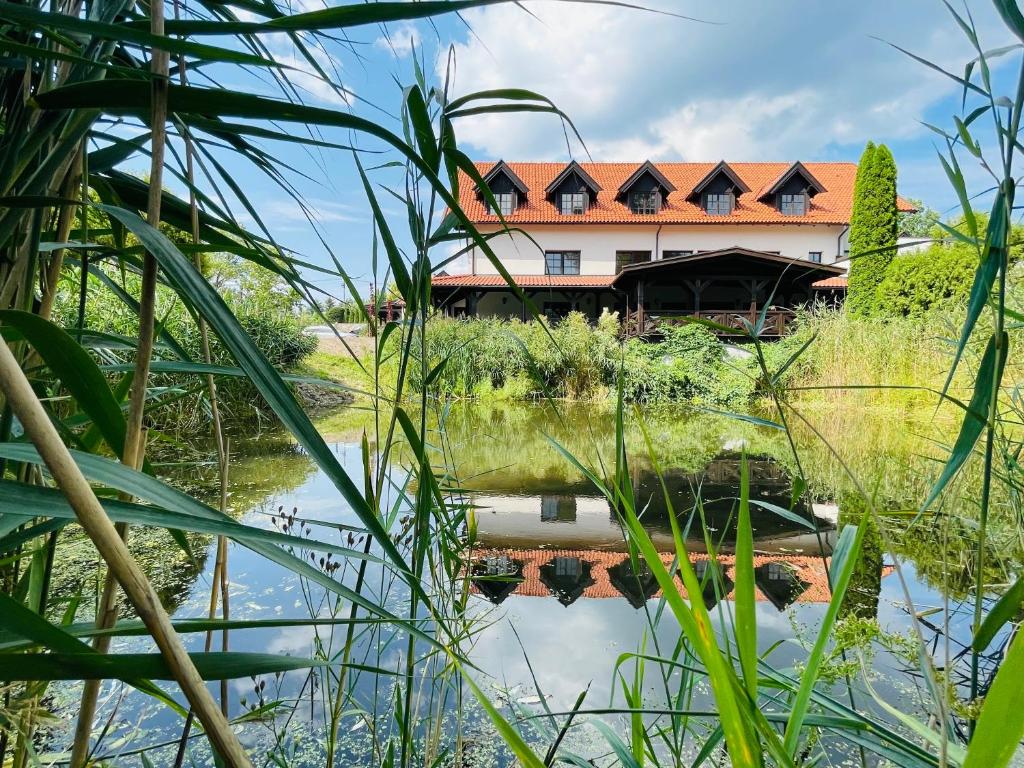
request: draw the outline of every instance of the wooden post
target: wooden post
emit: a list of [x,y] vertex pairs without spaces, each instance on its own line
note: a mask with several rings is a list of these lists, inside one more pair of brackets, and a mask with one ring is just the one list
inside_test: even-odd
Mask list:
[[644,308],[644,281],[640,280],[637,284],[637,313],[638,333],[643,333],[645,327]]

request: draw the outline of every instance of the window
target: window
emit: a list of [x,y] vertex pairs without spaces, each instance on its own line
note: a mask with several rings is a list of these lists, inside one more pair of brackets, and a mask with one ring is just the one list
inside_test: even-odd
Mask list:
[[563,193],[561,196],[561,206],[560,211],[562,215],[581,215],[585,213],[586,207],[586,193],[581,192],[579,193]]
[[506,193],[495,193],[494,197],[498,207],[497,211],[492,210],[488,211],[492,214],[499,212],[503,216],[508,216],[513,213],[515,206],[515,195],[511,192]]
[[632,264],[651,262],[651,251],[616,251],[616,272],[620,271],[626,266]]
[[792,578],[792,573],[786,563],[774,562],[767,563],[767,577],[769,581],[790,581]]
[[541,503],[541,521],[546,522],[575,522],[577,509],[575,496],[542,496]]
[[780,211],[783,215],[794,216],[803,216],[806,212],[806,204],[807,198],[805,194],[801,193],[797,194],[780,194],[780,201],[779,205]]
[[662,252],[662,258],[664,259],[676,257],[691,256],[695,252],[692,250],[666,250]]
[[564,577],[579,578],[582,574],[582,562],[579,558],[565,557],[556,557],[553,559],[555,574],[556,577]]
[[545,253],[545,274],[550,275],[580,275],[580,251],[549,251]]
[[822,263],[822,252],[818,251],[810,251],[808,255],[810,261],[818,264]]
[[634,213],[650,215],[658,213],[660,199],[660,195],[654,190],[649,192],[635,192],[631,194],[631,208]]
[[706,203],[705,207],[706,211],[709,215],[730,215],[733,210],[733,203],[734,199],[731,193],[714,194],[710,193],[706,195]]

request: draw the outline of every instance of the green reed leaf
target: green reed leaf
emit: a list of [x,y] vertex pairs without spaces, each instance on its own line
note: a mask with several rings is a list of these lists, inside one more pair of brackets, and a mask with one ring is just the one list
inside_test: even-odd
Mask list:
[[[22,654],[0,655],[0,679],[10,681],[98,680],[115,679],[128,682],[141,677],[168,681],[176,678],[161,654],[124,654],[70,653],[59,652],[44,654]],[[326,666],[329,662],[275,654],[219,652],[189,654],[203,680],[224,680]]]
[[755,587],[753,537],[750,510],[750,494],[749,471],[745,450],[741,457],[740,493],[735,548],[735,628],[737,648],[745,686],[751,701],[757,701],[758,678],[757,673],[757,623],[755,603]]
[[[990,215],[984,246],[979,264],[976,270],[968,302],[966,315],[954,357],[943,390],[943,394],[948,390],[973,331],[982,311],[990,299],[993,287],[1001,269],[1005,268],[1007,257],[1007,240],[1009,232],[1006,200],[1001,190],[996,195]],[[978,236],[973,231],[972,236]]]
[[964,768],[1001,768],[1009,763],[1024,736],[1024,711],[1020,699],[1020,682],[1024,677],[1024,634],[1018,632],[986,695],[973,738],[968,748]]
[[17,330],[33,347],[52,372],[73,397],[79,408],[87,414],[100,431],[105,441],[113,453],[119,456],[123,454],[126,428],[125,417],[104,376],[90,355],[71,336],[54,324],[35,314],[16,310],[1,310],[0,324]]
[[1000,629],[1019,615],[1020,609],[1024,601],[1024,577],[1021,577],[1002,595],[985,617],[972,642],[973,649],[977,652],[982,652],[988,647]]
[[1008,337],[1005,331],[997,344],[997,336],[990,337],[978,371],[971,400],[968,405],[960,431],[941,473],[925,500],[920,507],[922,511],[927,510],[936,500],[947,485],[958,472],[971,454],[988,421],[988,416],[993,397],[1001,381],[1007,355]]
[[826,647],[830,640],[837,616],[855,567],[865,533],[865,525],[847,526],[840,535],[840,541],[836,548],[842,553],[839,564],[834,557],[831,572],[834,580],[832,598],[820,625],[814,644],[806,662],[798,691],[793,703],[791,715],[786,725],[784,743],[787,754],[795,759],[799,746],[801,733],[824,657]]

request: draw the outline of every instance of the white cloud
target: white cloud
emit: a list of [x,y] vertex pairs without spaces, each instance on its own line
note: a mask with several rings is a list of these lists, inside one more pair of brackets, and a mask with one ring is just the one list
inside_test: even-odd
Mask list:
[[383,35],[379,36],[374,43],[375,47],[391,52],[400,57],[404,57],[410,55],[414,49],[421,50],[421,34],[418,26],[410,22],[401,22],[396,24],[389,25],[387,29],[387,36]]
[[[834,156],[837,146],[859,145],[868,139],[891,141],[921,135],[920,117],[931,104],[955,91],[956,85],[872,37],[881,36],[956,70],[971,56],[966,42],[941,5],[930,0],[869,0],[859,3],[808,3],[804,0],[739,0],[700,11],[722,24],[704,24],[613,7],[527,3],[530,14],[509,3],[465,14],[473,33],[457,46],[456,93],[513,86],[536,90],[553,99],[574,120],[595,159],[620,160],[819,159]],[[557,119],[546,115],[495,115],[463,119],[457,128],[460,139],[488,158],[563,159],[568,152]],[[986,46],[1004,44],[989,7],[972,3]],[[680,4],[663,1],[661,7],[675,10]]]

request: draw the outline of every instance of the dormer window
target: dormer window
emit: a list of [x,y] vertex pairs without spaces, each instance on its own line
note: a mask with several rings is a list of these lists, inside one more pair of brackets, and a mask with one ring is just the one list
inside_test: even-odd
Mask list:
[[545,189],[545,196],[560,214],[566,216],[577,216],[586,214],[591,206],[596,200],[601,188],[597,183],[583,168],[579,163],[573,161],[562,170]]
[[779,209],[782,214],[788,216],[801,216],[805,215],[807,206],[807,195],[802,192],[794,194],[779,194]]
[[687,197],[689,201],[700,204],[708,216],[731,216],[736,207],[737,196],[751,191],[747,184],[723,161],[713,167],[694,188]]
[[517,206],[515,202],[516,196],[514,192],[507,192],[503,193],[494,193],[495,202],[497,203],[497,210],[488,205],[489,211],[493,216],[499,213],[503,216],[508,216],[512,214]]
[[581,215],[586,212],[587,204],[587,194],[582,192],[574,193],[563,193],[561,196],[560,211],[562,215]]
[[827,191],[802,163],[796,162],[787,169],[772,185],[759,195],[759,201],[774,205],[783,216],[805,216],[811,208],[810,200],[814,195]]
[[528,199],[528,188],[504,161],[499,161],[483,176],[483,180],[494,199],[493,204],[482,188],[477,187],[477,196],[486,207],[488,214],[506,217],[512,215],[520,205]]
[[639,166],[623,183],[619,188],[616,196],[616,200],[627,204],[632,213],[639,215],[654,215],[660,213],[664,202],[675,188],[654,164],[648,161]]
[[735,198],[732,191],[721,193],[708,193],[705,197],[705,209],[708,215],[719,216],[727,216],[732,214],[734,207]]
[[655,191],[650,191],[646,192],[633,192],[631,196],[631,209],[635,214],[652,215],[658,213],[660,206],[660,194]]

